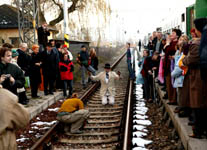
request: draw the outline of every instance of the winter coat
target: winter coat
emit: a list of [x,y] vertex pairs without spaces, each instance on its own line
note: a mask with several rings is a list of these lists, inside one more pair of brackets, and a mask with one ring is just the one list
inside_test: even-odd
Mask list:
[[199,67],[200,62],[199,51],[200,39],[195,39],[190,46],[189,49],[188,55],[183,59],[183,64],[187,66],[188,66],[188,70],[189,80],[190,100],[190,107],[193,108],[198,108],[207,107],[207,81],[204,82],[201,78],[200,71],[200,65]]
[[78,64],[79,62],[81,66],[84,65],[87,69],[88,65],[89,56],[87,51],[80,51],[78,54],[77,59],[78,57]]
[[89,59],[89,63],[88,64],[92,66],[95,70],[98,70],[98,57],[96,56],[94,57],[90,57]]
[[61,80],[73,80],[73,73],[74,69],[73,62],[69,60],[66,62],[63,61],[59,62],[59,67]]
[[24,75],[22,70],[18,67],[15,65],[10,63],[6,64],[4,64],[0,62],[0,77],[3,74],[9,74],[15,79],[15,83],[12,85],[9,80],[9,78],[7,79],[2,83],[3,87],[7,89],[15,94],[17,94],[17,88],[21,88],[24,87],[25,81]]
[[48,37],[50,34],[50,32],[43,29],[43,27],[39,27],[38,30],[37,34],[38,32],[38,43],[43,45],[45,48],[48,41]]
[[100,81],[101,83],[100,95],[103,97],[106,93],[107,91],[107,89],[110,94],[110,96],[115,96],[116,92],[114,91],[116,91],[115,86],[115,80],[118,79],[119,79],[119,77],[115,72],[111,71],[109,73],[109,79],[107,84],[106,81],[106,72],[104,71],[102,72],[101,72],[97,75],[96,76],[92,76],[90,77],[91,79],[96,81]]
[[17,63],[24,72],[25,74],[25,76],[29,76],[30,74],[30,68],[31,60],[31,56],[22,51],[23,50],[18,49],[17,51],[19,54],[17,61]]
[[183,83],[184,77],[182,74],[182,70],[178,65],[178,61],[181,55],[179,54],[175,56],[175,67],[173,71],[171,73],[171,77],[175,79],[174,80],[173,86],[174,88],[183,87]]
[[17,150],[16,138],[15,131],[26,126],[29,122],[29,115],[28,111],[24,108],[24,106],[18,103],[18,99],[17,96],[8,91],[8,90],[0,88],[0,104],[1,102],[0,109],[0,150]]
[[148,72],[149,71],[153,72],[152,71],[153,66],[154,67],[158,67],[157,68],[155,71],[155,76],[159,75],[158,74],[159,66],[159,60],[157,61],[152,60],[152,57],[146,57],[144,61],[143,67],[141,71],[142,76],[146,78],[149,76],[150,76]]
[[177,43],[177,41],[173,41],[169,44],[171,45],[166,46],[164,50],[163,50],[165,54],[163,64],[164,74],[166,77],[169,72],[170,74],[170,70],[171,62],[169,58],[169,56],[173,56],[176,52],[175,46]]
[[41,82],[41,79],[40,66],[35,65],[35,63],[40,63],[41,61],[40,53],[34,54],[36,53],[32,53],[31,56],[31,67],[30,71],[32,72],[30,74],[31,82],[35,81],[34,82],[38,84],[42,83]]
[[56,77],[58,73],[58,67],[59,59],[57,53],[56,53],[52,50],[49,55],[47,52],[47,50],[46,50],[42,52],[41,55],[42,69],[44,77],[45,76],[49,76],[54,79],[56,79]]

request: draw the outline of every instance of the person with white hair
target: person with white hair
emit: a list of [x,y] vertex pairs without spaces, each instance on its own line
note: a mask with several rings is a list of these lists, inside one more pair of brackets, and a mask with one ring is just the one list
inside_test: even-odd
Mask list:
[[26,53],[27,49],[28,48],[27,43],[22,43],[19,45],[19,49],[17,51],[19,55],[17,61],[17,63],[20,67],[25,73],[25,76],[29,76],[29,72],[31,60],[31,56]]

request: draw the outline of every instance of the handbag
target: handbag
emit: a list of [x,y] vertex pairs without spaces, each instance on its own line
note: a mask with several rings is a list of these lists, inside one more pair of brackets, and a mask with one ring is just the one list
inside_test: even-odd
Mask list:
[[138,73],[136,79],[136,84],[144,84],[144,82],[141,72],[141,67],[138,71]]
[[30,79],[27,75],[25,78],[25,88],[30,88]]

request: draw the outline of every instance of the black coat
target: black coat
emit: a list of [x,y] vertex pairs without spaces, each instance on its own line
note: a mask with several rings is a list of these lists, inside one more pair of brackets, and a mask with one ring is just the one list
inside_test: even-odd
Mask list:
[[40,53],[37,54],[33,53],[31,55],[32,60],[31,58],[31,73],[30,74],[31,82],[36,82],[36,84],[42,83],[41,82],[41,77],[40,70],[40,66],[35,65],[35,63],[40,63],[41,61]]
[[17,88],[21,88],[24,87],[25,81],[24,75],[22,70],[18,67],[15,65],[10,63],[5,65],[6,64],[4,64],[0,62],[0,77],[3,74],[10,74],[15,80],[15,81],[14,85],[11,84],[8,77],[8,79],[7,79],[2,83],[3,87],[7,89],[15,94],[17,94]]
[[20,67],[25,73],[25,76],[29,76],[30,74],[30,68],[31,60],[31,56],[22,51],[23,50],[18,49],[17,52],[19,53],[19,57],[18,58],[17,63]]
[[96,57],[92,57],[90,61],[91,61],[91,66],[96,70],[98,70],[98,58]]
[[38,30],[37,34],[38,32],[38,43],[43,45],[45,48],[48,41],[48,37],[50,34],[50,32],[43,29],[43,27],[39,27]]
[[55,53],[52,49],[49,55],[47,52],[47,50],[46,50],[42,52],[41,54],[42,68],[44,77],[45,76],[49,76],[53,78],[54,80],[57,77],[58,73],[58,65],[59,61],[58,61],[59,59],[57,53]]

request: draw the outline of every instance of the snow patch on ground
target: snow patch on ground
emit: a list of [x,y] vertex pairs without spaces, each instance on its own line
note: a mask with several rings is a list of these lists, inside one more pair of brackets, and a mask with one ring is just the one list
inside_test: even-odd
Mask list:
[[51,111],[58,112],[59,108],[56,108],[52,109],[48,109],[48,111]]
[[142,137],[147,136],[147,133],[138,131],[134,132],[133,133],[133,137],[137,137],[141,138]]
[[58,121],[46,122],[39,121],[31,124],[33,125],[37,125],[38,126],[45,125],[50,126],[56,123]]
[[152,143],[152,141],[143,139],[144,138],[134,138],[133,136],[132,140],[132,144],[135,145],[135,144],[140,147],[144,147],[143,148],[147,145]]
[[24,141],[29,140],[29,138],[22,138],[15,140],[18,142],[26,142]]
[[148,132],[148,131],[145,126],[139,125],[133,125],[133,130],[143,131],[144,132]]
[[137,114],[133,116],[133,118],[140,119],[144,120],[148,118],[149,117],[145,115],[141,115]]
[[131,150],[148,150],[148,149],[141,147],[136,147]]
[[133,124],[134,123],[142,125],[148,126],[152,124],[151,121],[147,120],[133,120]]

